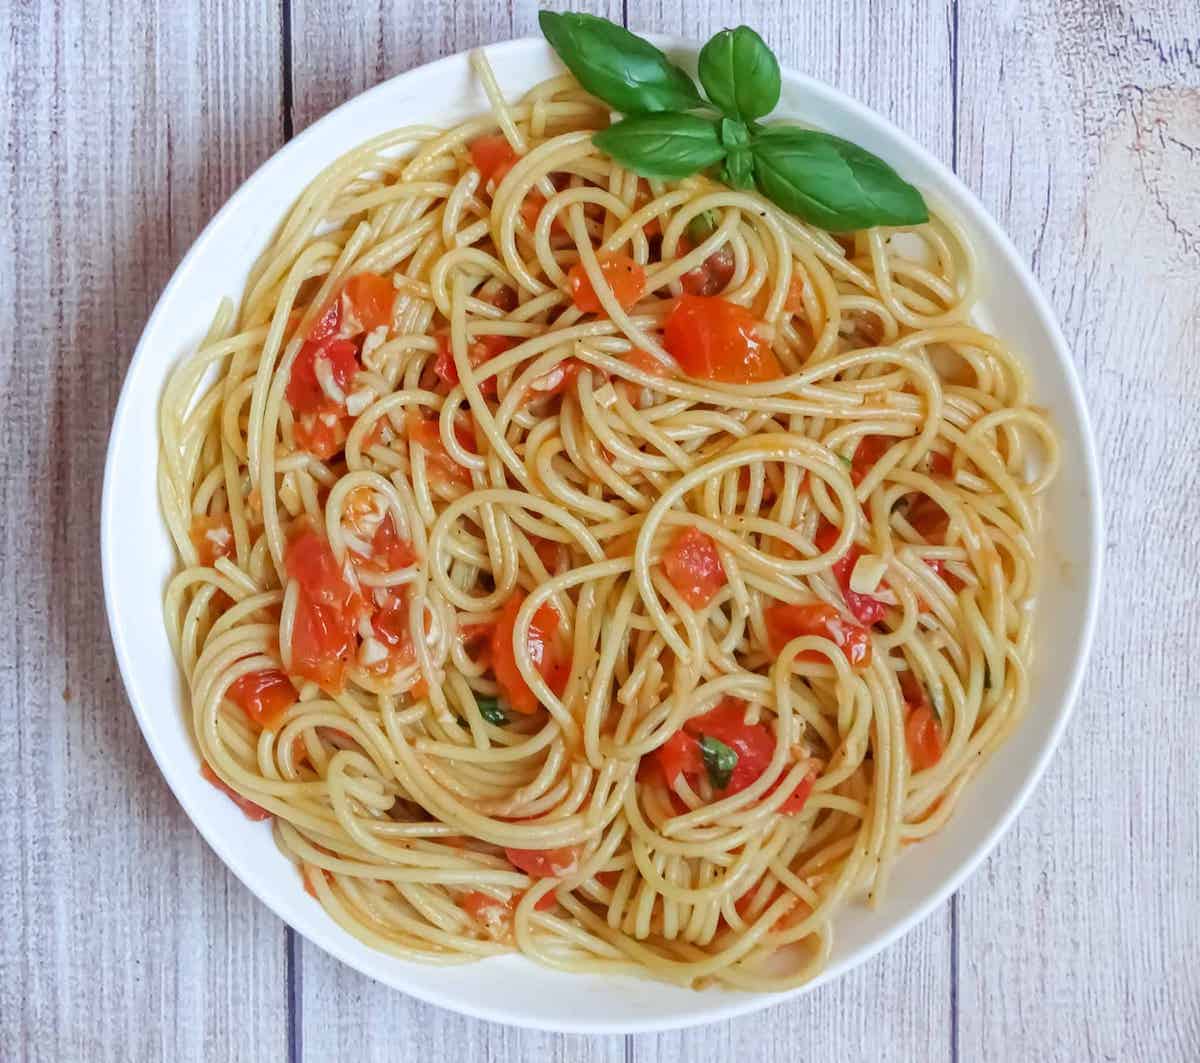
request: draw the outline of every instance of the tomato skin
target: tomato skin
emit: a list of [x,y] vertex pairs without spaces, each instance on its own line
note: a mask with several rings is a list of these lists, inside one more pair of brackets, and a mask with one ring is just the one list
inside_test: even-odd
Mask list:
[[735,260],[731,249],[726,245],[707,257],[702,264],[683,274],[680,278],[681,287],[689,294],[701,296],[715,296],[726,288],[735,273]]
[[336,692],[341,690],[344,682],[345,669],[356,648],[355,636],[356,628],[352,617],[342,610],[314,602],[308,595],[300,593],[293,618],[291,645],[291,672],[315,682],[323,688]]
[[193,517],[189,533],[189,537],[197,552],[200,565],[211,567],[219,558],[230,556],[235,548],[230,518],[228,514],[217,516],[202,515]]
[[299,582],[302,592],[318,604],[339,609],[349,609],[358,602],[357,593],[347,580],[328,542],[317,532],[309,528],[303,530],[289,542],[285,558],[285,568],[289,576]]
[[363,272],[350,277],[345,286],[344,293],[351,304],[354,314],[363,331],[370,332],[379,327],[391,325],[396,292],[395,286],[389,278],[370,272]]
[[[514,710],[527,715],[535,713],[540,706],[535,694],[526,683],[519,670],[513,648],[513,637],[518,613],[527,596],[518,590],[508,599],[495,623],[491,636],[491,662],[496,679],[505,694],[505,699]],[[559,615],[549,603],[544,603],[535,611],[526,635],[526,646],[531,661],[555,693],[559,693],[565,685],[569,663],[561,658],[554,643],[560,620]]]
[[240,707],[251,720],[268,730],[275,730],[282,716],[297,700],[297,692],[284,673],[276,669],[269,669],[249,673],[240,677],[231,684],[226,692],[226,697]]
[[906,744],[913,771],[921,771],[933,767],[940,759],[944,752],[945,746],[941,722],[930,706],[922,704],[916,706],[906,705],[907,715],[905,726]]
[[665,320],[664,346],[687,375],[695,378],[735,384],[745,384],[773,380],[782,375],[776,356],[756,335],[756,318],[746,309],[718,296],[700,296],[684,294]]
[[[424,449],[427,467],[434,476],[444,482],[471,483],[470,471],[455,461],[443,444],[438,420],[423,418],[415,412],[410,412],[406,418],[406,430],[410,445],[418,445]],[[456,425],[456,436],[466,449],[473,452],[475,448],[473,433],[468,438],[469,429],[459,429]]]
[[815,783],[815,774],[810,772],[796,787],[780,806],[779,812],[783,814],[793,814],[802,810],[810,797]]
[[362,600],[345,577],[327,542],[312,528],[304,528],[290,540],[285,558],[285,568],[289,577],[299,583],[300,589],[293,618],[291,644],[291,671],[316,682],[324,688],[338,691],[342,687],[346,665],[356,650],[357,617],[364,607]]
[[347,438],[350,420],[336,405],[330,404],[316,412],[303,414],[294,421],[293,433],[296,444],[300,449],[323,461],[332,457],[342,449]]
[[[844,555],[832,565],[834,576],[839,585],[848,608],[859,622],[869,627],[883,619],[887,611],[884,603],[869,595],[856,592],[849,585],[855,565],[863,552],[861,547],[852,543]],[[815,537],[815,545],[823,552],[830,550],[837,541],[838,529],[823,520]]]
[[695,737],[684,730],[680,730],[654,752],[668,786],[673,786],[678,775],[682,774],[686,777],[696,777],[704,771],[704,764],[698,741]]
[[867,435],[860,440],[853,455],[850,474],[852,481],[856,486],[861,483],[874,466],[897,441],[894,437],[878,435]]
[[372,538],[371,565],[381,571],[389,572],[410,567],[416,562],[417,558],[410,543],[401,537],[397,529],[393,513],[388,512],[380,522]]
[[[873,655],[869,633],[865,628],[841,618],[836,609],[823,603],[792,605],[782,603],[767,607],[764,611],[770,650],[777,656],[792,639],[804,636],[817,636],[830,639],[842,649],[851,667],[860,670],[868,666]],[[814,651],[813,659],[821,656]]]
[[493,181],[498,185],[520,158],[505,136],[498,133],[480,136],[467,145],[473,164],[480,172],[483,185]]
[[[342,390],[346,391],[355,373],[359,370],[358,349],[353,342],[343,339],[329,339],[319,342],[307,341],[302,345],[293,363],[285,395],[295,413],[319,413],[333,402],[321,386],[316,374],[315,366],[318,358],[325,358],[330,364],[332,378]],[[341,404],[334,404],[336,409]]]
[[201,767],[201,773],[204,779],[227,796],[243,813],[247,818],[253,821],[260,821],[272,818],[272,813],[244,797],[222,780],[205,760]]
[[[629,309],[640,300],[645,291],[646,277],[644,268],[627,255],[615,253],[601,256],[598,261],[601,272],[622,309]],[[575,263],[568,272],[568,281],[575,307],[585,313],[603,313],[603,306],[582,263]]]
[[710,536],[693,527],[685,527],[675,535],[662,558],[662,566],[669,580],[691,608],[704,607],[728,580],[714,541]]
[[562,878],[577,869],[581,846],[568,846],[555,849],[535,850],[528,850],[505,848],[505,856],[513,866],[533,878]]
[[[496,335],[485,335],[470,343],[467,350],[469,364],[475,368],[516,346],[518,341],[506,336]],[[460,377],[455,363],[448,333],[441,333],[438,337],[439,346],[437,359],[434,364],[434,372],[443,382],[452,387],[460,383]],[[497,383],[494,376],[481,383],[481,392],[493,398],[497,392]]]
[[341,302],[340,297],[334,297],[309,329],[307,340],[318,345],[336,336],[341,326]]

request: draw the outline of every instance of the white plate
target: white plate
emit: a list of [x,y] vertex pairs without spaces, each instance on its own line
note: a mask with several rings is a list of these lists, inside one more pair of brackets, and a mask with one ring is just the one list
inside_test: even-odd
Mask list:
[[[561,974],[514,956],[446,968],[405,963],[373,951],[339,928],[303,890],[298,873],[272,844],[267,825],[248,822],[233,804],[203,780],[187,724],[183,686],[164,631],[161,596],[176,563],[156,499],[156,409],[169,368],[200,341],[222,296],[239,297],[250,266],[303,188],[334,158],[378,133],[413,122],[450,125],[486,109],[485,98],[462,53],[400,75],[341,106],[285,146],[243,185],[201,234],[172,278],[146,326],[127,374],[114,420],[105,472],[101,535],[107,612],[122,676],[144,735],[169,785],[206,840],[237,876],[280,917],[318,946],[366,974],[424,1000],[480,1018],[559,1031],[610,1033],[660,1030],[736,1016],[786,998],[713,989],[695,992],[642,980]],[[1038,395],[1063,439],[1063,473],[1047,499],[1048,558],[1038,618],[1032,704],[1022,725],[969,785],[949,826],[902,858],[883,902],[875,911],[852,905],[836,920],[834,952],[826,969],[797,994],[837,978],[897,938],[938,906],[988,854],[1028,797],[1062,734],[1079,686],[1096,618],[1101,562],[1101,510],[1095,452],[1081,390],[1065,341],[1034,278],[1005,235],[961,183],[910,138],[864,107],[823,84],[785,70],[781,104],[773,118],[795,117],[872,149],[965,221],[978,249],[984,272],[987,318],[1003,323],[1002,332],[1029,359]],[[509,98],[562,69],[543,40],[530,38],[489,47],[488,56]],[[694,65],[695,47],[682,41],[656,40],[685,65]]]

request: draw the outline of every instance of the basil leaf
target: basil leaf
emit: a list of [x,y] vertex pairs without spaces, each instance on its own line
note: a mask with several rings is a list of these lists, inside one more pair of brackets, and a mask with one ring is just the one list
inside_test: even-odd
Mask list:
[[583,13],[557,13],[544,10],[539,12],[539,25],[545,37],[562,61],[586,90],[620,112],[630,114],[692,109],[703,105],[703,101],[690,77],[650,43],[608,20]]
[[726,744],[717,739],[703,735],[698,742],[711,784],[717,789],[725,789],[729,784],[733,772],[738,762],[738,754]]
[[721,179],[733,188],[746,190],[754,187],[753,162],[752,153],[746,149],[736,149],[728,154],[720,174]]
[[499,726],[505,726],[510,720],[502,708],[498,698],[483,696],[477,696],[476,701],[481,715],[486,722]]
[[920,192],[901,178],[886,162],[852,143],[826,133],[794,127],[776,126],[763,129],[752,140],[756,181],[763,194],[788,211],[821,228],[834,232],[854,230],[882,225],[899,226],[927,222],[929,214]]
[[669,180],[678,180],[692,175],[720,161],[725,154],[715,121],[688,114],[663,112],[626,118],[593,135],[595,145],[625,167],[643,176]]
[[724,30],[715,35],[701,50],[698,62],[698,73],[702,84],[711,101],[728,116],[748,121],[767,115],[779,101],[781,89],[780,67],[774,53],[754,30],[744,25],[732,30]]

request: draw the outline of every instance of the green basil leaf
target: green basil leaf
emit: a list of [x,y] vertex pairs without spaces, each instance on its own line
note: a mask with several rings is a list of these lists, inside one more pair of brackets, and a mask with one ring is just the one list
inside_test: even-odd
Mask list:
[[726,744],[709,736],[702,736],[698,742],[711,784],[717,789],[725,789],[729,784],[732,774],[738,763],[738,754]]
[[486,722],[499,726],[504,726],[509,722],[509,718],[501,706],[501,702],[496,697],[477,696],[476,701],[481,715]]
[[630,114],[692,109],[703,105],[703,101],[690,77],[650,43],[608,20],[583,13],[558,13],[542,10],[539,14],[539,24],[544,35],[559,57],[586,90],[620,112]]
[[728,154],[722,168],[720,176],[723,181],[734,188],[746,190],[754,187],[753,154],[747,149],[736,149]]
[[778,103],[781,90],[780,68],[775,55],[755,31],[744,25],[732,30],[724,30],[715,35],[701,50],[698,62],[698,71],[701,82],[711,101],[727,115],[748,122],[768,114]]
[[816,226],[836,233],[882,225],[895,226],[919,224],[928,220],[928,210],[920,192],[902,179],[884,160],[845,140],[822,132],[787,126],[770,126],[752,137],[755,174],[759,189],[779,206]]
[[643,176],[669,180],[678,180],[696,173],[720,161],[725,154],[715,121],[688,114],[663,112],[626,118],[593,135],[593,143],[623,166]]

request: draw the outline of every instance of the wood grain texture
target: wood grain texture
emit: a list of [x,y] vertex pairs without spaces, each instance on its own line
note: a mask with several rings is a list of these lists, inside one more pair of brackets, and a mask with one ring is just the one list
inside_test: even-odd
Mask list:
[[1193,604],[1200,507],[1194,459],[1200,444],[1196,366],[1200,360],[1200,7],[1192,0],[1124,5],[1067,2],[1004,4],[967,0],[959,8],[959,170],[1037,269],[1072,343],[1093,413],[1100,451],[1107,513],[1106,603],[1088,681],[1068,736],[1033,801],[988,864],[959,894],[959,1053],[961,1059],[1158,1061],[1200,1059],[1200,795],[1196,782],[1196,751],[1200,744],[1200,622]]
[[6,1060],[221,1060],[282,1053],[287,1033],[283,928],[223,867],[192,827],[159,776],[128,708],[107,637],[100,584],[97,531],[101,477],[108,427],[125,366],[155,298],[199,228],[250,170],[280,143],[278,12],[273,6],[213,5],[191,16],[177,4],[4,4],[1,91],[5,137],[0,175],[0,352],[0,510],[4,515],[0,557],[0,808],[0,1056]]
[[668,0],[607,0],[579,5],[642,29],[700,37],[723,25],[755,24],[787,63],[835,85],[887,116],[960,172],[1034,264],[1076,352],[1099,438],[1108,514],[1107,605],[1080,710],[1045,781],[997,853],[951,904],[857,972],[791,1004],[697,1031],[631,1038],[556,1037],[467,1020],[379,986],[290,935],[213,857],[162,784],[129,713],[105,633],[96,540],[102,457],[121,376],[151,305],[187,246],[231,191],[291,133],[383,78],[463,48],[536,32],[534,0],[336,4],[328,0],[183,5],[44,1],[6,4],[0,70],[5,137],[0,153],[0,764],[0,1059],[262,1059],[686,1061],[833,1059],[1036,1061],[1200,1059],[1200,795],[1195,766],[1200,727],[1200,624],[1194,604],[1200,339],[1200,9],[1194,0],[948,0],[907,3]]

